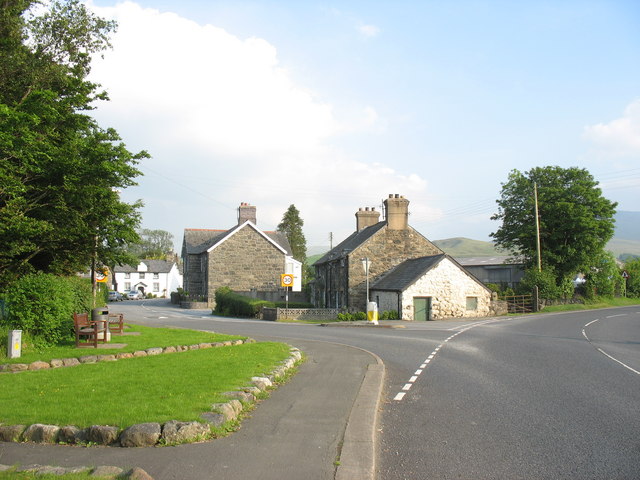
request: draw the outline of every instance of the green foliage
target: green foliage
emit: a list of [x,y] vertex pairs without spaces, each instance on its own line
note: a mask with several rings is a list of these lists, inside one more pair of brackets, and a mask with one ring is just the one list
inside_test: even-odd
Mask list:
[[59,277],[49,274],[38,273],[24,276],[13,284],[6,293],[8,315],[1,321],[10,329],[18,329],[23,330],[23,334],[32,338],[34,342],[40,345],[55,345],[71,337],[73,331],[72,312],[89,312],[92,304],[91,287],[89,281],[76,278]]
[[380,314],[379,319],[382,320],[397,320],[399,319],[399,315],[397,311],[395,310],[392,310],[388,311],[384,311]]
[[226,316],[255,318],[258,317],[263,307],[271,307],[274,303],[263,300],[260,300],[234,293],[229,287],[220,287],[215,292],[215,299],[216,305],[214,311],[215,314]]
[[38,2],[36,1],[5,2],[0,15],[0,166],[0,286],[6,286],[23,275],[38,271],[60,274],[70,274],[84,270],[93,263],[108,265],[132,261],[124,247],[137,239],[140,203],[129,204],[121,201],[117,190],[135,185],[134,178],[141,174],[135,165],[148,155],[144,152],[133,154],[127,150],[114,130],[100,128],[94,119],[85,113],[96,99],[106,99],[106,95],[88,80],[91,55],[109,47],[108,37],[115,24],[96,17],[78,0],[53,1],[42,15],[29,17],[29,8]]
[[541,270],[539,272],[536,267],[525,270],[524,276],[518,286],[518,293],[522,295],[525,294],[531,294],[536,285],[538,288],[538,293],[540,298],[549,300],[561,298],[561,291],[556,284],[556,276],[551,268]]
[[144,229],[138,232],[140,238],[140,242],[128,246],[128,251],[140,259],[149,259],[166,260],[170,258],[173,251],[173,234],[164,230],[158,230]]
[[600,255],[593,264],[585,275],[586,282],[585,285],[585,296],[588,298],[593,298],[597,296],[604,297],[612,297],[621,291],[624,281],[613,254],[607,252]]
[[289,207],[283,216],[282,220],[277,227],[277,231],[285,234],[291,246],[294,258],[304,264],[306,260],[306,240],[302,230],[304,222],[300,217],[300,213],[293,203]]
[[628,295],[636,297],[640,297],[640,258],[636,258],[625,263],[624,269],[628,273],[629,277],[626,281],[626,291]]
[[614,218],[616,203],[604,198],[598,184],[587,170],[574,167],[566,169],[548,166],[534,168],[524,174],[514,169],[509,175],[508,181],[502,184],[501,197],[497,202],[499,207],[492,219],[502,221],[500,228],[490,235],[495,239],[496,246],[521,256],[529,267],[536,265],[536,234],[534,186],[537,183],[542,263],[555,273],[556,285],[560,285],[565,278],[572,276],[589,266],[603,251],[614,232]]

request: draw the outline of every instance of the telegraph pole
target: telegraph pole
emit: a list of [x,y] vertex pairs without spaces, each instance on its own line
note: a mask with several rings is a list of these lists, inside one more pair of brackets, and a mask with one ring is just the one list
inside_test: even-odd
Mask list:
[[541,257],[540,234],[539,215],[538,206],[537,183],[538,182],[534,182],[534,194],[535,214],[536,236],[537,265],[539,273],[541,270]]

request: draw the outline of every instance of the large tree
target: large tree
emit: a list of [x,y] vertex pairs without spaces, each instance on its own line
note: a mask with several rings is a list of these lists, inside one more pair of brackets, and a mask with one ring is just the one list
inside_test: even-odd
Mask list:
[[148,156],[145,152],[134,154],[128,151],[114,129],[102,129],[87,113],[96,99],[106,99],[106,94],[88,79],[91,56],[109,47],[109,35],[115,27],[114,23],[96,17],[76,0],[53,1],[44,12],[33,15],[30,9],[38,3],[31,0],[0,0],[0,287],[29,272],[73,273],[97,264],[109,265],[133,261],[125,246],[136,241],[140,203],[129,204],[120,200],[119,190],[135,184],[134,180],[140,173],[136,166],[139,160]]
[[277,227],[277,231],[283,233],[287,238],[292,249],[293,257],[304,264],[306,260],[306,240],[302,228],[304,223],[297,208],[292,203],[284,214],[282,220]]
[[502,184],[501,197],[497,202],[499,211],[491,219],[503,222],[499,229],[491,234],[497,246],[522,257],[529,267],[535,267],[537,262],[535,205],[534,196],[534,184],[537,188],[540,241],[540,251],[543,267],[553,270],[558,285],[568,276],[589,269],[600,256],[614,232],[614,215],[617,204],[603,197],[597,182],[587,170],[575,167],[565,169],[557,166],[535,167],[524,174],[517,170],[510,172],[507,182]]
[[140,238],[140,242],[130,246],[129,251],[141,259],[148,259],[165,260],[173,257],[173,234],[167,231],[163,230],[142,229],[139,233]]

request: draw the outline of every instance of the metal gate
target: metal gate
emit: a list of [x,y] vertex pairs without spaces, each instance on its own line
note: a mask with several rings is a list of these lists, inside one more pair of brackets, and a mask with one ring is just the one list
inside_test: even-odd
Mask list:
[[508,308],[508,313],[529,313],[534,312],[533,303],[533,295],[516,295],[512,296],[505,296],[500,299],[507,302]]

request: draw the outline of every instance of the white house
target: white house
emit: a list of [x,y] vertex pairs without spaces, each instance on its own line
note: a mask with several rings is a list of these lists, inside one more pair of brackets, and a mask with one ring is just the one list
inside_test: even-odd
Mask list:
[[169,296],[172,291],[175,291],[183,286],[183,277],[176,262],[161,260],[142,260],[135,268],[128,265],[119,265],[114,268],[114,289],[121,293],[125,294],[132,290],[138,290],[145,294],[151,293],[157,296],[165,298]]
[[427,320],[448,318],[481,317],[492,315],[491,291],[447,254],[435,255],[409,259],[400,264],[371,286],[371,299],[377,302],[380,311],[391,310],[398,311],[403,320]]

